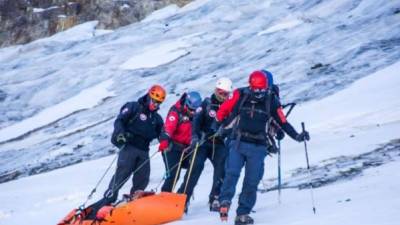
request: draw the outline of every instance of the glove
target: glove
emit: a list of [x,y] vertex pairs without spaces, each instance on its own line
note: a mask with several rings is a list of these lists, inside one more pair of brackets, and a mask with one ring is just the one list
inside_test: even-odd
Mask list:
[[301,142],[305,140],[308,141],[310,140],[310,136],[308,132],[307,131],[303,131],[303,132],[299,134],[296,136],[296,140],[299,142]]
[[272,145],[270,146],[269,146],[267,150],[268,152],[269,153],[274,154],[278,153],[278,148],[276,146]]
[[125,134],[124,133],[120,133],[119,135],[118,133],[116,140],[119,145],[123,145],[127,143],[127,139]]
[[276,139],[280,141],[281,140],[285,137],[285,134],[282,129],[279,129],[276,133]]
[[167,139],[163,139],[165,140],[161,140],[159,146],[159,152],[162,152],[166,150],[167,148],[168,150],[169,144],[169,140]]
[[198,143],[199,143],[199,139],[197,135],[193,135],[191,140],[190,149],[195,149]]

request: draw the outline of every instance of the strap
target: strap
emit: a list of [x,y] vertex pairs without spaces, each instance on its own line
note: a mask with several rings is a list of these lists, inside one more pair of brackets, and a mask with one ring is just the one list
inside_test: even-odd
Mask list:
[[171,107],[169,112],[173,111],[177,113],[178,115],[178,125],[182,123],[183,121],[183,113],[178,110],[175,105]]
[[[128,124],[128,125],[134,122],[139,116],[142,111],[143,107],[142,104],[141,104],[137,102],[136,101],[137,107],[137,108],[135,112],[131,117],[131,120],[130,118],[127,124]],[[131,109],[133,112],[133,107],[135,104],[136,103],[132,103],[131,105]]]

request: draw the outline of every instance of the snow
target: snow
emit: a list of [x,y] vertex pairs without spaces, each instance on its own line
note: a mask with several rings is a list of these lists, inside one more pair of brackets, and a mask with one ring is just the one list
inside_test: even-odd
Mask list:
[[285,30],[296,27],[297,26],[303,23],[303,21],[296,19],[294,20],[289,20],[283,21],[275,25],[274,25],[263,31],[261,31],[256,35],[263,35],[273,33],[278,31]]
[[[292,121],[303,120],[310,124],[312,140],[309,144],[311,163],[315,163],[326,158],[346,154],[356,155],[369,149],[374,149],[381,143],[386,143],[385,139],[375,138],[377,131],[388,139],[397,138],[400,131],[400,123],[385,119],[386,109],[399,103],[394,94],[398,89],[400,61],[392,65],[355,82],[346,89],[328,97],[307,103],[295,108],[291,117]],[[400,170],[400,161],[394,161],[382,166],[369,169],[361,176],[349,181],[336,183],[323,187],[314,189],[315,202],[318,214],[313,215],[309,190],[283,190],[280,205],[277,199],[277,192],[259,193],[257,203],[254,209],[256,213],[252,214],[257,224],[294,224],[298,225],[321,224],[356,224],[371,225],[375,224],[392,225],[397,224],[400,218],[397,210],[400,206],[400,197],[398,193],[398,182],[400,178],[400,174],[392,172]],[[15,225],[28,221],[45,225],[55,224],[73,208],[81,204],[115,156],[110,156],[103,158],[83,163],[50,172],[0,184],[0,198],[3,203],[0,207],[0,224]],[[357,132],[357,145],[347,145],[342,129],[338,129],[328,124],[323,126],[321,121],[334,115],[340,118],[348,113],[348,108],[341,106],[351,103],[356,107],[366,111],[364,98],[370,98],[375,96],[389,99],[379,102],[379,106],[373,107],[368,111],[370,116],[382,115],[382,120],[375,121],[367,120],[362,123],[366,126],[361,130],[349,124],[341,124],[346,127],[346,131]],[[207,203],[211,177],[206,175],[212,173],[211,163],[207,162],[201,178],[195,190],[194,199],[191,204],[189,214],[184,216],[183,220],[170,224],[183,224],[194,225],[219,223],[218,214],[208,212]],[[290,169],[305,166],[304,152],[301,145],[286,138],[283,144],[283,171],[286,175]],[[152,170],[149,188],[155,188],[159,183],[164,171],[161,155],[157,154],[151,161]],[[115,168],[113,167],[104,180],[91,202],[101,197],[102,192],[106,187]],[[265,179],[269,177],[275,177],[276,165],[270,167],[276,159],[267,158]],[[318,133],[329,134],[327,138],[321,138],[311,129],[318,129]],[[391,123],[378,128],[374,124],[382,121]],[[129,192],[130,180],[120,193]],[[68,152],[68,148],[61,148],[52,154]],[[313,120],[315,114],[315,109],[320,109],[317,119]],[[382,92],[366,92],[362,90],[382,90]],[[237,195],[233,202],[232,209],[236,208]],[[157,151],[156,146],[151,146],[151,153]],[[323,149],[316,147],[314,143],[324,145]],[[240,191],[242,177],[236,190]],[[232,210],[229,224],[231,223],[234,215]],[[319,151],[323,157],[318,156]],[[327,106],[326,102],[332,102]]]
[[189,53],[185,48],[189,47],[188,43],[181,39],[174,41],[168,41],[152,46],[145,48],[143,52],[137,55],[132,57],[120,66],[121,69],[129,70],[133,70],[143,68],[151,68],[166,64],[183,56]]
[[166,18],[174,15],[178,12],[180,8],[177,5],[173,4],[160,9],[153,12],[144,19],[143,18],[142,22],[149,22],[157,20],[162,20],[166,19]]
[[96,106],[104,99],[108,97],[115,96],[113,92],[108,90],[113,83],[113,80],[108,80],[99,84],[85,90],[84,90],[75,96],[51,107],[47,108],[36,115],[32,117],[10,126],[0,130],[0,143],[9,140],[14,139],[33,131],[37,129],[50,124],[75,112],[82,110],[89,109]]
[[39,8],[33,8],[33,12],[36,13],[40,13],[46,10],[47,9]]
[[114,31],[110,30],[95,29],[98,24],[98,21],[90,21],[78,25],[66,30],[66,31],[58,33],[50,37],[37,40],[32,43],[33,45],[35,44],[39,44],[49,42],[69,42],[87,40],[92,38],[95,36],[97,36],[111,33]]
[[[197,90],[204,96],[209,96],[217,79],[225,75],[232,79],[236,88],[246,85],[248,73],[259,68],[268,68],[275,76],[275,81],[280,85],[283,104],[295,100],[298,104],[288,119],[299,131],[302,120],[312,135],[309,144],[310,164],[314,165],[339,156],[355,156],[374,150],[380,145],[400,137],[399,93],[400,21],[394,11],[399,6],[396,1],[369,1],[335,0],[318,1],[248,0],[239,1],[197,0],[179,9],[173,5],[155,12],[143,21],[112,31],[96,30],[97,20],[82,24],[50,37],[27,44],[0,49],[0,89],[5,97],[0,102],[0,143],[20,136],[17,140],[0,144],[0,178],[15,172],[21,173],[17,180],[0,184],[0,225],[41,224],[55,224],[73,208],[82,203],[114,157],[109,155],[115,150],[109,143],[113,120],[123,104],[144,94],[149,86],[155,83],[163,84],[169,93],[159,112],[164,116],[183,91]],[[257,224],[393,224],[399,221],[399,201],[397,192],[399,161],[394,161],[385,165],[364,171],[363,175],[352,180],[335,183],[314,190],[318,214],[312,215],[308,190],[283,190],[282,204],[278,204],[276,192],[259,195],[254,215]],[[212,167],[208,161],[188,214],[183,220],[172,224],[219,224],[218,216],[209,213],[206,205],[211,179]],[[284,181],[290,179],[292,170],[305,167],[304,149],[301,145],[286,137],[282,143],[282,164]],[[159,154],[151,162],[152,173],[149,188],[157,187],[165,169]],[[276,158],[267,157],[264,179],[276,178]],[[114,167],[99,188],[92,201],[100,198],[110,179]],[[121,193],[129,192],[129,182]],[[156,146],[151,146],[151,154],[156,150]]]

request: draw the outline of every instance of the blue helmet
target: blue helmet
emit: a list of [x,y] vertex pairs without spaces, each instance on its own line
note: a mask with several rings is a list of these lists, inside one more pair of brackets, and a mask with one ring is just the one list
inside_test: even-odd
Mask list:
[[194,91],[190,92],[188,92],[186,96],[185,103],[186,106],[191,109],[194,110],[201,106],[202,100],[201,96],[198,92]]
[[274,83],[273,78],[273,77],[272,73],[266,70],[262,70],[262,72],[266,75],[268,83],[268,86],[271,87],[272,87]]

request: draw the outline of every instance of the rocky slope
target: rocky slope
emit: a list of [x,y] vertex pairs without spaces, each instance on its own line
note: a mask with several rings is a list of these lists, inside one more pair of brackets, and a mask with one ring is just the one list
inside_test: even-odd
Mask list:
[[176,4],[181,7],[191,0],[92,0],[0,0],[0,46],[2,47],[14,44],[22,44],[44,37],[54,34],[86,21],[95,20],[99,20],[99,28],[114,29],[140,20],[153,11],[170,4]]

